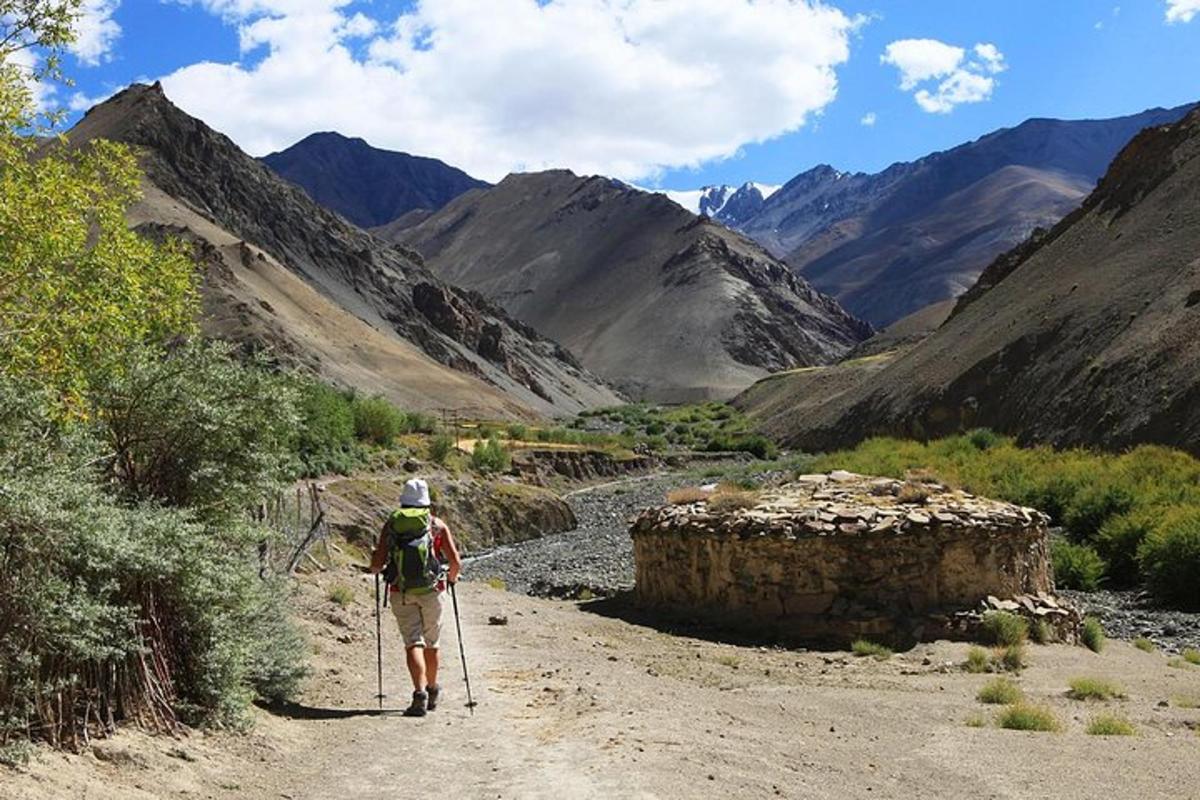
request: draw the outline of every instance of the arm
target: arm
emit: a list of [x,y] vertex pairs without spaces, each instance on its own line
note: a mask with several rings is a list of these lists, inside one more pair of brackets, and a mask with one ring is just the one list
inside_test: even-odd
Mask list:
[[441,521],[441,544],[439,551],[448,566],[447,580],[452,584],[457,582],[461,568],[461,559],[448,525]]
[[385,568],[388,557],[387,538],[387,524],[385,524],[380,531],[375,548],[373,552],[369,571],[374,574],[379,574]]

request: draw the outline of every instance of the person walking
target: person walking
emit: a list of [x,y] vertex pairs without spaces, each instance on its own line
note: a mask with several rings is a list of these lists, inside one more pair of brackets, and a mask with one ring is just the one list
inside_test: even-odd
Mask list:
[[411,705],[403,712],[408,716],[422,716],[438,707],[441,689],[438,681],[440,636],[447,587],[457,581],[461,568],[461,560],[447,523],[432,514],[428,484],[424,479],[414,478],[405,483],[400,498],[400,507],[391,513],[382,528],[372,558],[370,570],[374,575],[383,572],[388,586],[392,610],[404,644],[407,665],[414,688]]

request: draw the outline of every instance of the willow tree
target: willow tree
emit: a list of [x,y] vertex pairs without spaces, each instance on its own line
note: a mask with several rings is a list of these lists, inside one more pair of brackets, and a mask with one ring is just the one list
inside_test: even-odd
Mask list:
[[63,136],[44,136],[54,115],[36,105],[34,87],[60,79],[59,58],[68,43],[81,0],[0,0],[0,374],[28,378],[53,391],[68,408],[77,405],[93,376],[113,365],[128,346],[191,331],[197,306],[196,267],[177,243],[157,244],[128,229],[125,214],[140,197],[140,174],[134,153],[121,144],[100,141],[76,148]]

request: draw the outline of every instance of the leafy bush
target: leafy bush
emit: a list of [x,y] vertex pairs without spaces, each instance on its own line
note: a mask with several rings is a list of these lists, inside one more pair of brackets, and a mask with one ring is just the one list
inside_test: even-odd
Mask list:
[[1109,581],[1118,586],[1130,586],[1135,584],[1139,578],[1138,551],[1141,545],[1153,530],[1162,509],[1155,508],[1136,510],[1108,518],[1100,528],[1095,538],[1095,550],[1105,562],[1105,573]]
[[996,678],[985,684],[977,694],[977,701],[987,704],[1010,705],[1020,702],[1023,698],[1023,693],[1019,686],[1005,678]]
[[1118,684],[1104,679],[1088,677],[1077,677],[1069,680],[1068,696],[1077,700],[1107,700],[1124,697],[1124,690]]
[[1056,587],[1086,591],[1096,591],[1099,587],[1105,572],[1106,564],[1093,548],[1087,545],[1075,544],[1064,540],[1056,539],[1051,542],[1051,557]]
[[1087,617],[1084,621],[1081,633],[1081,639],[1085,646],[1094,652],[1099,653],[1102,651],[1106,643],[1106,636],[1103,627],[1099,621],[1092,617]]
[[[286,615],[283,587],[259,577],[258,548],[271,534],[246,522],[243,514],[217,514],[212,510],[118,504],[107,491],[109,482],[93,468],[103,450],[81,429],[61,430],[47,419],[45,397],[0,381],[0,553],[0,592],[5,597],[0,619],[0,746],[34,729],[57,745],[78,741],[89,722],[135,718],[241,724],[250,698],[281,699],[293,693],[303,673],[304,644]],[[228,404],[218,413],[193,411],[188,401],[202,404],[209,398],[182,396],[178,402],[135,404],[143,435],[173,429],[175,418],[156,420],[149,410],[191,418],[215,416],[233,428],[242,428],[241,412],[254,416],[240,401]],[[188,472],[186,497],[225,507],[224,489],[237,498],[247,489],[208,469]],[[148,486],[170,485],[145,464],[137,472]],[[176,471],[179,463],[165,459],[165,469]],[[125,486],[123,495],[141,498]]]
[[455,440],[453,436],[443,433],[436,436],[429,442],[429,458],[435,463],[442,465],[446,463],[450,455],[455,449]]
[[511,468],[511,456],[507,448],[496,438],[490,438],[484,441],[476,441],[471,457],[471,464],[477,470],[485,474],[506,471]]
[[1024,618],[1012,613],[1001,611],[994,611],[985,614],[982,623],[982,633],[986,642],[999,646],[1006,646],[1019,645],[1026,641],[1028,634],[1028,623]]
[[506,431],[509,438],[518,441],[522,441],[526,439],[528,435],[528,429],[526,425],[517,423],[508,425]]
[[1041,707],[1023,704],[1018,704],[1007,707],[1000,715],[997,722],[1001,728],[1024,731],[1047,732],[1056,732],[1061,730],[1061,725],[1051,710]]
[[979,428],[968,432],[966,435],[967,440],[978,450],[985,451],[1003,442],[1003,437],[989,429],[985,428]]
[[975,646],[971,646],[968,650],[967,657],[963,665],[964,670],[971,673],[982,673],[989,671],[989,656],[988,651],[981,647]]
[[1136,734],[1136,730],[1132,724],[1123,718],[1109,714],[1103,714],[1095,717],[1090,721],[1086,729],[1087,735],[1114,736],[1131,736]]
[[355,432],[359,439],[379,445],[387,445],[393,442],[395,438],[405,431],[406,425],[405,415],[383,396],[365,397],[355,396],[352,402]]
[[1076,541],[1091,541],[1107,520],[1113,517],[1127,513],[1134,507],[1135,498],[1131,489],[1125,485],[1117,483],[1096,483],[1087,486],[1077,493],[1066,506],[1063,515],[1063,524]]
[[1167,513],[1142,544],[1138,552],[1141,569],[1147,583],[1156,596],[1178,606],[1188,608],[1200,608],[1200,506],[1177,508]]
[[436,418],[432,415],[415,411],[405,411],[402,433],[408,433],[431,434],[436,432],[438,428],[438,424]]
[[110,457],[106,461],[108,475],[125,501],[132,504],[152,502],[201,510],[207,518],[238,515],[290,481],[300,468],[292,453],[298,418],[296,394],[287,380],[271,373],[259,362],[245,366],[233,360],[229,346],[218,344],[188,344],[166,355],[141,347],[122,356],[121,367],[97,379],[87,401],[95,411],[95,430]]
[[307,478],[330,472],[347,473],[361,462],[361,453],[357,443],[353,404],[349,396],[328,385],[308,377],[297,377],[296,383],[299,399],[300,420],[297,430],[296,448]]
[[858,657],[870,657],[882,661],[891,658],[893,654],[892,650],[883,645],[863,639],[853,641],[851,645],[851,650],[854,655]]

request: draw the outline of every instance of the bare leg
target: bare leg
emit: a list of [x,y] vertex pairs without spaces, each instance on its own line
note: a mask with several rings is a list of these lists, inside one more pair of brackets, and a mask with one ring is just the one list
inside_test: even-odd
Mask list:
[[[413,646],[406,649],[406,661],[415,691],[424,691],[426,687],[426,655],[424,646]],[[433,663],[436,665],[436,658]]]
[[424,652],[425,668],[425,673],[428,686],[438,686],[439,653],[438,648],[433,648],[427,647]]

